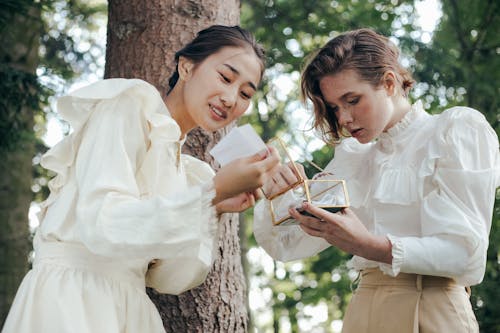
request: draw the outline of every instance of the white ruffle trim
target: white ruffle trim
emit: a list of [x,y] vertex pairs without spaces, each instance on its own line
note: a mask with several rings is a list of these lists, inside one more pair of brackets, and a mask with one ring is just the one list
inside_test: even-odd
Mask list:
[[403,244],[400,238],[389,234],[387,236],[392,245],[392,257],[393,257],[391,265],[383,263],[379,263],[380,270],[386,274],[393,277],[398,275],[401,269],[401,267],[404,261],[404,249]]
[[179,140],[181,132],[179,127],[169,114],[157,89],[147,82],[137,79],[108,79],[92,84],[60,98],[57,103],[57,109],[63,120],[67,121],[73,129],[72,133],[65,137],[42,157],[41,163],[43,167],[56,173],[56,175],[48,184],[50,191],[49,197],[42,203],[39,218],[43,219],[47,207],[56,200],[61,188],[67,183],[69,170],[74,162],[81,142],[83,129],[95,110],[98,103],[104,99],[113,99],[126,92],[128,93],[133,90],[133,95],[140,99],[142,105],[141,110],[151,127],[150,138],[152,145],[158,142],[171,142]]

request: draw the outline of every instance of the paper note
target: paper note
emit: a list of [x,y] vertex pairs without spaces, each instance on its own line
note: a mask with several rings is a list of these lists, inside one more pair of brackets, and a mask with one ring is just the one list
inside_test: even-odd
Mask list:
[[251,125],[247,124],[242,126],[233,128],[225,137],[223,137],[219,143],[213,147],[210,153],[215,159],[218,162],[223,166],[236,159],[249,156],[266,150],[267,148],[265,144],[255,131]]

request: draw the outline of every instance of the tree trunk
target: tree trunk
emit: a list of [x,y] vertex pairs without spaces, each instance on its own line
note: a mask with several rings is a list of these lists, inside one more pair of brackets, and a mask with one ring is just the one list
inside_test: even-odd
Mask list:
[[[213,24],[221,24],[234,25],[239,23],[239,0],[209,0],[205,1],[181,0],[154,0],[146,2],[138,0],[125,1],[109,0],[105,77],[140,78],[156,86],[162,94],[168,90],[168,80],[174,69],[174,53],[192,39],[198,31]],[[214,265],[206,281],[200,286],[178,296],[158,294],[152,290],[147,291],[160,312],[167,332],[247,332],[246,286],[241,262],[238,232],[238,214],[229,214],[220,220],[218,249]],[[215,166],[207,151],[227,132],[227,128],[215,133],[207,133],[200,129],[192,130],[182,150]]]
[[28,258],[31,248],[31,243],[28,219],[28,213],[32,197],[32,160],[34,153],[34,111],[23,98],[33,95],[34,88],[32,84],[38,62],[38,48],[41,24],[39,8],[32,7],[23,15],[12,15],[8,23],[9,28],[0,32],[0,38],[4,46],[0,52],[0,73],[3,96],[1,115],[2,127],[2,147],[0,147],[0,208],[0,327],[3,325],[13,299],[22,279],[29,268]]

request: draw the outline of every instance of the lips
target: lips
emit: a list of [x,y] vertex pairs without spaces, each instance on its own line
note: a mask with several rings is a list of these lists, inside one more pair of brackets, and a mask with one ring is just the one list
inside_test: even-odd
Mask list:
[[211,111],[214,116],[218,119],[223,120],[227,119],[228,115],[223,109],[217,106],[213,105],[209,105]]
[[357,128],[359,129],[351,130],[349,131],[351,135],[351,136],[356,138],[357,137],[361,134],[362,128]]

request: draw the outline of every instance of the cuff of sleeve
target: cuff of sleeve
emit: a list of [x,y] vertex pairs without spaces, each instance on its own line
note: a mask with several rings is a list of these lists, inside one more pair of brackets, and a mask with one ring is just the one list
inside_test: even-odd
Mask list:
[[404,249],[403,244],[401,238],[388,234],[387,236],[392,246],[392,264],[380,263],[379,268],[380,266],[381,271],[390,276],[397,276],[400,272],[404,259]]

